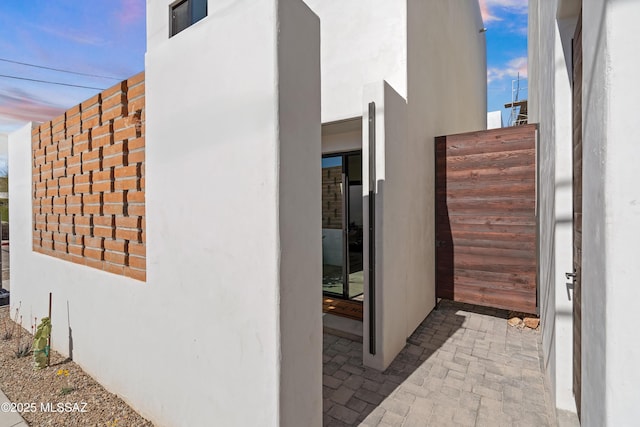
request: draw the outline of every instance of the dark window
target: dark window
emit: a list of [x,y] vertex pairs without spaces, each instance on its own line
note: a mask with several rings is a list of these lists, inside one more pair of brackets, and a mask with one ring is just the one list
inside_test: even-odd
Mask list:
[[202,19],[207,16],[207,0],[181,0],[174,3],[170,6],[170,36],[173,36]]

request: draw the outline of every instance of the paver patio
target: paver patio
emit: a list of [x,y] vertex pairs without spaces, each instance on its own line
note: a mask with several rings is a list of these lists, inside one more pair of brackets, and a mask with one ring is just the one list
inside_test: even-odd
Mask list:
[[324,333],[323,362],[324,426],[504,426],[556,426],[544,379],[540,335],[539,331],[508,327],[506,311],[444,301],[427,317],[407,341],[407,345],[386,371],[382,372],[362,366],[362,343]]

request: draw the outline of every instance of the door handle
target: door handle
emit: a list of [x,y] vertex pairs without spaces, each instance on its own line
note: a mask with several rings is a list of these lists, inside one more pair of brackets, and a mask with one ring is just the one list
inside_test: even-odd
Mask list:
[[573,273],[566,272],[565,275],[568,280],[575,280],[577,276],[575,272]]

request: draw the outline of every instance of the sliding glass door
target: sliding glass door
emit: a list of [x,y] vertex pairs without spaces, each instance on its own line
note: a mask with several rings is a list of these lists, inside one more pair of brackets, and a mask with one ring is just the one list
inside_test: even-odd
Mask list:
[[329,155],[322,158],[322,214],[323,290],[326,294],[347,299],[361,299],[363,292],[363,236],[362,193],[362,158],[360,152]]

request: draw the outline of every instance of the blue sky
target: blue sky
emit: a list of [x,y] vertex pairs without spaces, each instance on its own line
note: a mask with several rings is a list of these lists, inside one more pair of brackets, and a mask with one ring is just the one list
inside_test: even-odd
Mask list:
[[[101,88],[105,88],[144,69],[145,35],[145,0],[3,0],[0,9],[0,75],[52,81]],[[487,29],[488,75],[488,111],[498,110],[511,99],[511,82],[520,70],[522,76],[526,76],[527,28],[527,0],[479,0]],[[29,121],[46,121],[97,93],[98,89],[85,89],[32,82],[0,77],[0,133],[11,132]],[[3,59],[109,77],[114,79],[75,75],[40,69],[3,61]],[[505,122],[509,117],[502,113]]]
[[[527,78],[527,0],[480,0],[480,4],[484,22],[486,28],[487,52],[488,111],[503,110],[503,123],[507,125],[509,111],[503,108],[505,103],[511,102],[512,92],[512,80],[516,79],[519,72],[521,78]],[[527,99],[527,91],[520,91],[520,99]],[[521,87],[526,87],[527,81],[521,82]]]
[[[0,75],[12,76],[66,83],[99,88],[106,88],[144,69],[145,33],[145,0],[3,0],[0,9]],[[17,80],[0,76],[0,133],[13,131],[28,121],[46,121],[100,91]],[[2,60],[15,61],[103,76],[114,77],[113,79],[73,75],[11,63]]]

